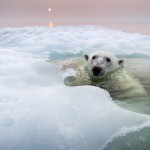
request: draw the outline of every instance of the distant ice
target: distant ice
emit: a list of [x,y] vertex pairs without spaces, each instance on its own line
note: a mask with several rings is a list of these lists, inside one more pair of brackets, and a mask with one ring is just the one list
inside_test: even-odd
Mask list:
[[114,30],[110,30],[105,28],[101,28],[90,26],[80,26],[76,27],[72,26],[67,26],[69,27],[63,27],[49,28],[47,27],[43,28],[39,27],[19,28],[14,29],[10,28],[8,28],[0,29],[0,46],[2,47],[14,49],[19,51],[26,52],[34,53],[42,55],[43,54],[58,53],[62,54],[69,53],[77,54],[79,53],[95,51],[101,49],[105,50],[109,50],[116,54],[124,54],[139,53],[148,54],[149,56],[150,42],[150,37],[145,35],[141,35],[137,33],[128,33]]

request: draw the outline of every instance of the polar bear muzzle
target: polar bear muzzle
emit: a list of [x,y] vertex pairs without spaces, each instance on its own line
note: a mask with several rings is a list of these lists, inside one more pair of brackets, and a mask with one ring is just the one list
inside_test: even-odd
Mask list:
[[104,75],[103,70],[102,68],[98,66],[94,66],[92,69],[92,72],[94,76],[103,76]]

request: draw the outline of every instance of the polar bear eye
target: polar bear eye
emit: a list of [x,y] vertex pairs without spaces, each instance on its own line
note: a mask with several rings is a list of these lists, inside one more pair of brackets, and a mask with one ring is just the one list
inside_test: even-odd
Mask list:
[[93,60],[97,58],[98,57],[94,55],[92,58]]
[[106,59],[107,62],[111,62],[111,60],[108,56]]

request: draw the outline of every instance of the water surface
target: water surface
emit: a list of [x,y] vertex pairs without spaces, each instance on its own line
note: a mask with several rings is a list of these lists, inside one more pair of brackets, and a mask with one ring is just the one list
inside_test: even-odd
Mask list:
[[74,57],[78,57],[87,52],[92,52],[98,50],[108,50],[120,57],[136,58],[140,55],[145,60],[150,58],[150,36],[146,36],[138,34],[134,34],[100,28],[92,26],[69,26],[67,27],[46,28],[42,27],[18,28],[4,28],[0,29],[0,115],[0,149],[11,150],[71,150],[85,150],[114,149],[133,149],[140,140],[140,145],[139,149],[145,149],[149,150],[150,129],[149,100],[144,98],[141,99],[121,101],[113,101],[108,92],[96,87],[90,86],[66,87],[63,82],[64,74],[58,67],[47,62],[50,60],[64,59]]

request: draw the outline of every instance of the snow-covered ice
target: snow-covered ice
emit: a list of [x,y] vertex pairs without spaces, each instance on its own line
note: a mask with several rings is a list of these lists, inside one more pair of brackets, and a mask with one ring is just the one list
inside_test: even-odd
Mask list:
[[96,87],[90,86],[66,87],[63,82],[63,72],[57,67],[47,62],[48,59],[60,59],[64,57],[72,57],[86,52],[90,52],[101,49],[110,51],[117,55],[136,55],[138,54],[149,57],[150,55],[150,36],[143,35],[110,30],[103,28],[88,26],[70,27],[44,28],[43,27],[21,28],[11,29],[13,28],[4,28],[0,29],[0,135],[0,150],[74,150],[97,150],[103,148],[114,137],[138,130],[138,129],[150,126],[150,116],[126,110],[116,105],[112,100],[108,92]]

